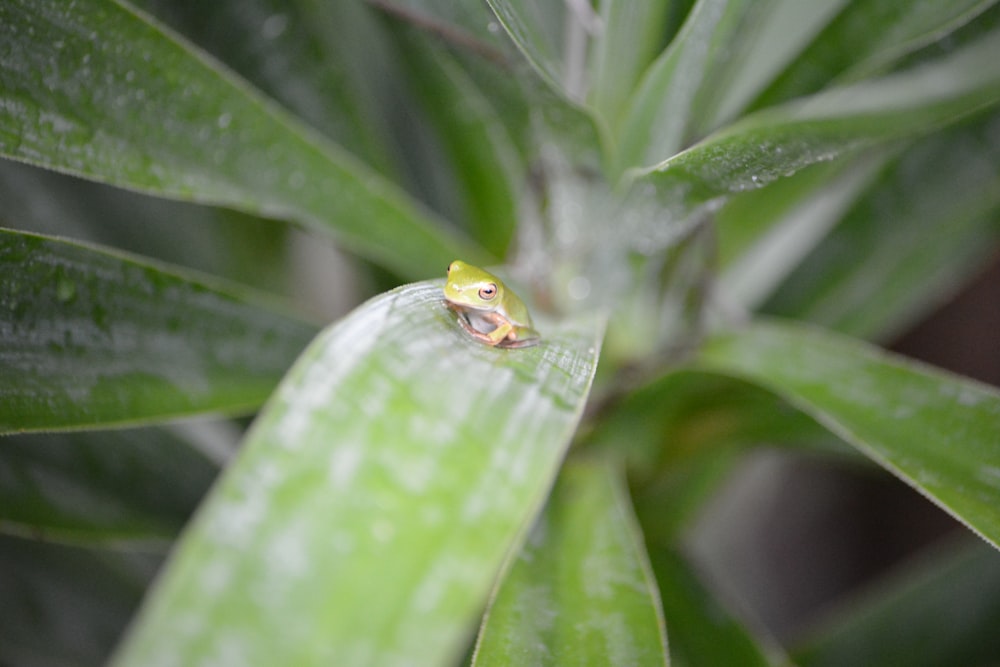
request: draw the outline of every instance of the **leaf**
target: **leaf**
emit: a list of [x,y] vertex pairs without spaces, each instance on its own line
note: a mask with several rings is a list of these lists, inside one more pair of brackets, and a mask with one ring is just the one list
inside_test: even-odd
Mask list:
[[256,421],[239,455],[190,527],[118,655],[116,665],[153,665],[167,656],[188,665],[205,664],[223,654],[244,664],[440,665],[457,658],[501,564],[544,501],[586,399],[597,358],[600,324],[581,320],[563,327],[541,325],[542,344],[519,350],[494,349],[470,339],[441,302],[441,282],[408,285],[375,298],[322,334],[305,352]]
[[731,307],[753,311],[759,307],[827,236],[861,195],[877,177],[894,152],[884,149],[870,151],[852,158],[814,165],[759,190],[753,190],[734,196],[716,216],[716,227],[719,238],[721,273],[718,279],[719,298]]
[[22,667],[49,667],[61,665],[96,667],[103,665],[139,601],[143,590],[152,577],[162,557],[132,552],[119,552],[76,548],[0,536],[0,643],[0,664]]
[[988,261],[1000,238],[996,213],[1000,205],[1000,143],[994,139],[1000,129],[1000,115],[993,113],[923,140],[898,157],[852,208],[825,242],[814,250],[764,305],[765,312],[809,321],[855,336],[885,340],[900,332],[952,294]]
[[234,211],[151,197],[15,162],[0,160],[0,200],[4,203],[0,224],[30,232],[94,243],[208,273],[271,292],[284,294],[290,291],[287,278],[287,226]]
[[[995,631],[1000,623],[1000,558],[995,549],[978,542],[924,557],[881,582],[812,633],[810,637],[795,653],[795,664],[807,667],[890,664],[924,667],[939,665],[990,665],[1000,653],[1000,638]],[[961,619],[961,623],[942,622],[942,618]]]
[[649,552],[658,583],[668,630],[671,638],[670,655],[673,664],[692,667],[766,666],[774,663],[782,664],[779,659],[772,660],[767,656],[779,653],[776,649],[762,646],[736,618],[723,608],[707,589],[683,556],[672,549],[653,549]]
[[241,413],[255,408],[265,399],[284,370],[313,334],[314,327],[291,317],[248,292],[98,248],[42,236],[0,229],[0,385],[0,432],[132,424],[209,412]]
[[[383,174],[395,172],[385,140],[391,133],[383,126],[388,116],[377,112],[391,99],[384,88],[395,88],[397,73],[387,66],[386,41],[366,3],[315,3],[281,0],[254,0],[205,3],[188,0],[138,0],[131,3],[156,17],[238,73],[254,86]],[[356,49],[364,49],[366,58],[350,58]]]
[[644,70],[662,48],[663,30],[667,21],[670,3],[666,0],[651,0],[644,2],[635,2],[631,0],[608,0],[600,4],[601,26],[594,37],[590,55],[590,70],[593,74],[587,100],[612,127],[616,127],[624,107]]
[[859,80],[885,71],[908,54],[933,42],[942,41],[995,4],[997,0],[960,0],[944,3],[925,0],[867,0],[850,3],[773,83],[754,104],[759,109],[798,96],[814,93],[834,80],[842,83]]
[[703,136],[737,117],[750,101],[783,70],[844,7],[851,3],[847,0],[759,0],[748,4],[738,28],[708,74],[693,109],[693,136]]
[[510,246],[518,216],[518,184],[524,180],[523,168],[515,151],[515,145],[492,106],[454,59],[441,49],[411,34],[399,41],[404,45],[411,82],[436,130],[447,158],[452,177],[443,185],[458,202],[457,219],[463,220],[479,243],[497,257],[503,257]]
[[687,208],[738,192],[757,188],[809,166],[874,145],[910,137],[956,122],[1000,101],[1000,70],[989,65],[1000,58],[1000,29],[949,55],[931,63],[876,80],[825,91],[809,98],[753,114],[650,170],[640,178],[640,187],[656,187],[660,200],[677,208],[681,199]]
[[671,544],[716,492],[746,451],[753,447],[806,447],[839,452],[846,449],[813,420],[771,393],[751,384],[731,378],[687,370],[670,372],[629,393],[604,413],[583,439],[582,446],[606,456],[616,456],[627,461],[631,494],[647,543]]
[[482,259],[482,252],[461,241],[395,187],[341,149],[310,130],[174,36],[122,4],[105,0],[85,0],[69,4],[56,0],[0,4],[0,38],[16,56],[2,60],[0,72],[0,155],[160,196],[230,207],[260,215],[298,222],[334,237],[348,248],[405,275],[425,277],[458,256]]
[[180,531],[218,473],[218,466],[194,447],[190,439],[168,430],[151,428],[138,431],[105,431],[97,433],[37,434],[5,437],[0,444],[0,533],[73,544],[164,548]]
[[647,70],[630,102],[622,128],[614,176],[618,177],[628,169],[659,163],[676,153],[686,140],[695,98],[708,70],[734,31],[746,0],[699,0],[689,13],[680,31],[667,48]]
[[883,353],[858,341],[799,326],[764,322],[734,333],[720,335],[708,342],[699,357],[703,368],[751,381],[779,394],[886,469],[902,479],[996,546],[1000,541],[1000,450],[996,446],[1000,425],[1000,394],[994,389]]
[[[560,55],[563,51],[564,31],[572,20],[564,15],[571,10],[563,8],[562,3],[537,3],[526,0],[486,0],[490,7],[505,30],[533,67],[555,90],[563,92],[572,100],[573,96],[568,88],[566,65]],[[567,28],[579,30],[578,26]]]
[[667,665],[666,635],[656,589],[646,558],[642,536],[632,515],[624,485],[613,467],[601,463],[575,461],[565,465],[547,506],[499,588],[484,621],[473,662],[475,666],[531,664],[614,665]]

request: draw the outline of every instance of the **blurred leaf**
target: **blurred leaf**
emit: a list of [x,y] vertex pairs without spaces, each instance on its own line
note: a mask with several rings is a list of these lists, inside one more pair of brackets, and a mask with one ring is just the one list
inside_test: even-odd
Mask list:
[[850,4],[849,0],[757,0],[746,4],[737,29],[733,31],[719,57],[714,59],[692,108],[693,136],[701,137],[736,118],[749,102],[789,64],[795,61],[801,52],[843,7]]
[[218,471],[217,466],[178,435],[163,429],[61,434],[37,434],[5,437],[0,444],[0,532],[39,539],[91,545],[106,544],[140,546],[145,543],[163,547],[176,536],[205,493]]
[[805,667],[852,665],[906,665],[910,667],[931,667],[937,665],[991,665],[1000,654],[1000,635],[995,631],[1000,625],[1000,556],[994,548],[979,543],[924,559],[880,584],[817,630],[795,654],[796,664]]
[[390,183],[250,90],[245,84],[126,6],[104,0],[18,2],[0,5],[0,38],[16,56],[4,59],[0,68],[0,154],[31,163],[162,196],[232,207],[244,211],[298,222],[334,236],[345,246],[406,276],[425,276],[460,255],[478,261],[482,254],[462,243]]
[[499,21],[513,41],[536,70],[555,89],[573,98],[566,86],[566,65],[563,60],[564,32],[572,18],[567,16],[572,10],[565,7],[563,3],[539,3],[528,0],[486,0]]
[[612,127],[617,126],[621,114],[642,73],[663,47],[665,38],[664,31],[671,2],[667,0],[649,0],[641,3],[630,0],[606,0],[600,3],[601,28],[594,37],[589,70],[593,76],[587,100]]
[[772,661],[767,654],[777,655],[777,650],[760,645],[741,623],[717,602],[680,554],[668,549],[653,548],[649,553],[659,587],[670,640],[671,664],[677,667],[701,667],[764,666],[784,663],[778,656]]
[[447,155],[453,178],[447,185],[460,203],[459,219],[469,228],[475,239],[495,256],[504,257],[509,249],[518,215],[518,185],[524,180],[514,142],[490,103],[460,66],[445,51],[426,41],[421,41],[411,34],[409,39],[401,40],[412,84],[426,110]]
[[315,332],[313,327],[293,318],[247,292],[94,247],[10,230],[0,230],[0,392],[0,431],[45,430],[115,424],[133,424],[207,412],[242,412],[254,409],[265,399],[282,373]]
[[667,665],[666,639],[656,588],[646,557],[642,538],[627,499],[627,492],[615,469],[607,464],[575,461],[564,466],[544,512],[540,516],[487,611],[473,662],[475,666],[564,664],[581,665]]
[[287,225],[234,211],[151,197],[15,162],[0,160],[0,199],[3,203],[0,224],[26,231],[95,243],[220,276],[275,293],[289,293],[286,257]]
[[[401,73],[392,64],[387,42],[366,2],[317,3],[306,0],[217,0],[208,4],[197,0],[140,0],[134,3],[163,21],[221,61],[304,120],[384,174],[392,174],[397,166],[386,143],[391,134],[387,124],[390,115],[379,112],[400,93]],[[363,51],[364,59],[353,56]]]
[[592,321],[542,328],[541,345],[519,350],[493,349],[469,338],[441,302],[440,282],[406,286],[371,300],[318,338],[299,360],[254,425],[241,452],[186,535],[118,656],[117,665],[149,665],[166,655],[190,665],[206,663],[223,654],[243,664],[440,664],[458,657],[506,553],[514,550],[545,498],[586,399],[597,358],[600,325]]
[[828,452],[846,449],[812,419],[773,394],[754,385],[729,377],[684,370],[671,372],[635,390],[604,412],[591,431],[583,438],[583,446],[626,460],[634,503],[647,541],[670,545],[697,514],[706,500],[710,499],[745,452],[752,447],[808,447]]
[[21,667],[51,667],[55,666],[96,667],[103,665],[135,609],[161,558],[144,554],[74,548],[0,536],[0,664]]
[[958,0],[947,2],[932,0],[863,0],[849,3],[840,13],[761,96],[753,106],[761,108],[785,101],[793,97],[814,93],[829,84],[830,80],[854,81],[883,72],[906,55],[932,42],[945,40],[950,33],[973,20],[991,6],[996,4],[996,0]]
[[603,452],[624,457],[630,462],[630,478],[641,483],[646,477],[710,450],[763,445],[788,446],[805,443],[816,444],[827,439],[823,428],[771,392],[739,379],[691,370],[680,370],[670,372],[631,392],[604,412],[593,429],[584,439],[586,446],[598,448]]
[[721,272],[718,278],[718,296],[727,306],[750,311],[756,310],[826,237],[875,178],[894,152],[883,148],[830,163],[813,165],[788,178],[778,180],[766,187],[734,196],[715,218],[719,242]]
[[716,336],[705,345],[699,358],[704,368],[752,381],[782,396],[892,473],[904,480],[994,545],[1000,542],[1000,450],[996,446],[1000,425],[1000,394],[994,389],[881,352],[858,341],[799,326],[764,322],[733,333]]
[[992,66],[1000,56],[1000,29],[938,61],[876,80],[825,91],[809,98],[751,115],[644,173],[641,184],[655,186],[664,205],[691,207],[729,194],[761,187],[811,164],[821,162],[871,146],[923,133],[957,121],[1000,101],[1000,69]]
[[807,320],[860,337],[885,339],[899,332],[952,294],[983,266],[1000,240],[997,212],[1000,208],[1000,114],[993,114],[923,140],[897,159],[858,203],[850,210],[830,236],[793,272],[763,308],[768,312]]
[[629,168],[646,166],[661,162],[679,151],[686,140],[695,98],[710,66],[729,41],[747,2],[743,0],[699,0],[688,14],[681,30],[668,47],[648,69],[631,100],[622,129],[614,176],[618,177]]
[[516,52],[488,4],[484,2],[456,2],[452,0],[366,0],[369,4],[410,24],[427,32],[439,35],[442,40],[465,52],[488,60],[499,61]]

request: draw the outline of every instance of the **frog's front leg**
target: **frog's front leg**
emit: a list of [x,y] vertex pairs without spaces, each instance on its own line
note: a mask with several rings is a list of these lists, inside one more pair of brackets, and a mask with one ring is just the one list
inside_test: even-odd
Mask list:
[[[458,314],[458,322],[468,334],[480,342],[493,346],[500,344],[513,330],[513,325],[504,317],[497,313],[472,312],[445,301],[446,306]],[[472,321],[473,317],[479,323],[488,323],[494,327],[491,331],[485,332],[476,328]]]

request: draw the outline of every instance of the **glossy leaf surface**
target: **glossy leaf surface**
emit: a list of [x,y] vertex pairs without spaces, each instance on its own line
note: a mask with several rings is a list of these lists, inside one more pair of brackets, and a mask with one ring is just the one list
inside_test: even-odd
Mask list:
[[569,462],[563,469],[548,504],[504,579],[484,619],[474,661],[476,667],[519,665],[666,665],[668,661],[659,600],[646,557],[642,537],[627,501],[627,493],[616,469],[597,462]]
[[233,75],[149,19],[122,4],[105,0],[18,2],[0,5],[0,38],[16,56],[3,59],[0,76],[0,155],[157,195],[220,205],[297,222],[332,235],[346,246],[407,276],[425,277],[457,256],[475,257],[482,253],[459,240],[388,181],[266,100]]
[[224,652],[247,665],[306,664],[439,665],[459,655],[506,553],[515,547],[544,501],[585,401],[596,362],[601,325],[589,320],[561,328],[540,326],[543,338],[538,346],[516,350],[494,349],[470,339],[443,304],[440,282],[405,286],[371,300],[319,337],[299,360],[253,426],[238,460],[229,468],[183,541],[114,664],[150,666],[176,657],[186,664],[207,664]]
[[259,296],[95,247],[9,230],[0,230],[0,399],[0,432],[61,429],[137,423],[209,412],[247,413],[263,402],[289,363],[310,339],[316,328],[282,312]]

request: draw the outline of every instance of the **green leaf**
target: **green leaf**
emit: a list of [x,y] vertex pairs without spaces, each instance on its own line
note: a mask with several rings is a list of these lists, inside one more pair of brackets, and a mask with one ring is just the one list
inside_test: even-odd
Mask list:
[[693,110],[693,136],[703,136],[735,118],[760,91],[785,69],[844,6],[851,3],[847,0],[757,0],[748,4],[739,24],[706,77]]
[[650,66],[630,102],[622,128],[614,174],[616,178],[628,169],[659,163],[676,153],[687,139],[694,101],[708,70],[730,39],[747,0],[699,0],[689,13],[680,31],[660,57]]
[[80,667],[102,667],[130,617],[162,558],[158,555],[77,548],[0,536],[0,632],[0,664],[22,667],[50,667],[64,665]]
[[489,102],[455,60],[434,44],[408,33],[409,39],[400,40],[405,49],[411,82],[435,129],[447,156],[452,178],[444,185],[459,202],[456,218],[464,221],[476,239],[495,256],[503,257],[510,246],[518,216],[518,184],[525,179],[514,142]]
[[643,531],[649,543],[670,544],[692,520],[748,449],[754,447],[805,447],[840,452],[846,449],[813,420],[771,393],[747,382],[711,374],[683,370],[671,372],[631,392],[601,416],[581,444],[606,456],[616,456],[627,460],[632,495]]
[[777,656],[772,662],[768,655],[778,655],[778,649],[766,647],[750,634],[747,629],[720,604],[704,585],[683,556],[671,549],[651,549],[650,557],[659,587],[670,640],[671,663],[683,667],[699,667],[764,666],[783,663]]
[[809,98],[753,114],[644,173],[641,183],[657,187],[659,199],[676,207],[679,199],[689,207],[731,194],[760,187],[817,162],[822,162],[867,147],[928,132],[962,119],[1000,101],[1000,69],[991,66],[1000,58],[1000,30],[996,30],[946,57],[912,69],[879,79],[825,91]]
[[995,631],[1000,625],[1000,557],[994,548],[978,543],[926,557],[891,576],[835,615],[813,633],[795,653],[795,664],[805,667],[852,665],[906,665],[910,667],[932,667],[936,665],[991,665],[1000,653],[1000,635]]
[[632,514],[623,482],[613,467],[601,463],[576,461],[566,464],[547,504],[492,602],[480,634],[473,665],[485,667],[492,665],[667,665],[666,638],[655,584],[646,559],[642,536]]
[[946,39],[952,32],[973,20],[988,8],[996,4],[996,0],[957,0],[946,2],[931,0],[866,0],[850,3],[775,81],[754,104],[759,109],[794,97],[816,92],[833,80],[841,82],[853,81],[885,71],[908,54],[931,43]]
[[1000,144],[992,139],[1000,129],[1000,115],[995,113],[920,141],[896,159],[842,220],[827,240],[811,253],[764,306],[765,312],[806,320],[856,336],[884,340],[898,334],[952,294],[988,261],[1000,240],[997,212],[1000,206]]
[[490,7],[508,34],[532,66],[555,90],[560,91],[573,98],[568,89],[566,65],[562,56],[564,47],[564,31],[580,30],[579,26],[573,25],[572,14],[560,3],[538,3],[527,0],[486,0]]
[[0,230],[0,392],[0,433],[23,430],[47,430],[117,424],[134,424],[207,412],[245,413],[261,404],[295,355],[305,346],[315,329],[244,291],[91,246],[8,230]]
[[205,663],[222,654],[247,665],[309,664],[438,665],[459,657],[477,614],[501,565],[543,503],[583,407],[595,369],[601,325],[591,319],[559,326],[539,324],[543,338],[539,346],[516,350],[493,349],[471,339],[442,304],[440,281],[402,287],[373,299],[319,337],[295,365],[251,429],[241,452],[186,534],[118,656],[116,665],[152,665],[167,655],[186,664]]
[[94,243],[215,275],[274,293],[290,293],[287,258],[288,227],[275,221],[258,218],[236,211],[152,197],[16,162],[0,160],[0,200],[4,204],[0,216],[0,225],[36,233]]
[[[390,68],[385,39],[367,3],[314,3],[283,0],[223,0],[207,3],[190,0],[138,0],[131,3],[153,15],[222,62],[305,121],[383,173],[392,173],[395,168],[384,140],[391,134],[384,126],[387,116],[378,112],[391,99],[386,89],[395,89],[399,74]],[[359,48],[365,50],[366,58],[350,57]]]
[[994,389],[886,354],[861,342],[790,324],[761,323],[709,340],[699,358],[705,368],[751,381],[774,391],[949,512],[995,546],[1000,542],[1000,450],[996,446],[1000,425],[1000,394]]
[[663,46],[663,32],[671,3],[666,0],[650,0],[642,3],[631,0],[607,0],[601,3],[601,28],[594,37],[589,68],[593,75],[587,100],[612,127],[617,126],[621,114],[642,73]]
[[196,449],[192,438],[162,429],[147,429],[140,431],[116,431],[8,436],[0,444],[0,533],[85,545],[113,545],[134,548],[146,545],[165,547],[179,532],[217,474],[219,466]]
[[719,299],[730,307],[751,311],[758,308],[829,234],[855,202],[877,177],[893,152],[888,150],[874,150],[855,157],[814,165],[763,188],[742,193],[730,199],[716,217],[721,272],[718,278]]
[[0,63],[0,155],[161,196],[219,205],[296,222],[332,235],[347,247],[404,275],[425,277],[458,256],[481,259],[482,253],[462,242],[396,188],[347,153],[290,117],[216,64],[146,18],[121,4],[107,0],[88,0],[67,4],[58,0],[0,4],[0,39],[14,55]]

